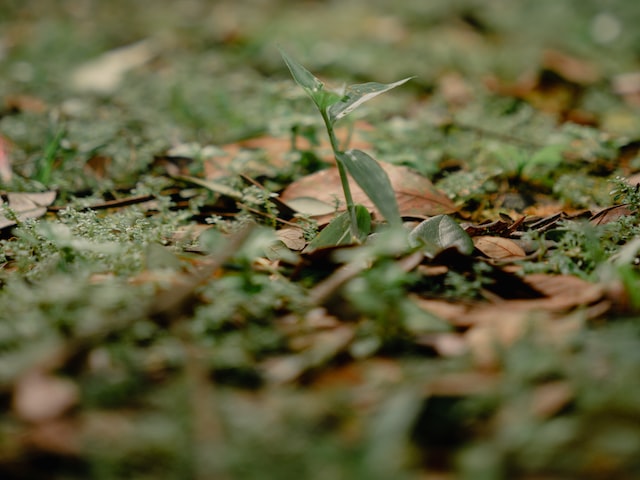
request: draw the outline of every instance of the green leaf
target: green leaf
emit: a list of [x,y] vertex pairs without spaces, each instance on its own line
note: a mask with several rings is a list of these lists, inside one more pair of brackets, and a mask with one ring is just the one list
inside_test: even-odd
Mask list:
[[[352,244],[353,240],[351,234],[351,227],[349,211],[342,213],[333,219],[307,246],[303,252],[307,253],[315,250],[321,248]],[[359,238],[356,240],[363,241],[368,236],[371,230],[371,218],[367,209],[361,205],[355,205],[356,214]]]
[[389,84],[384,84],[376,82],[371,82],[353,85],[347,87],[345,94],[340,100],[332,104],[328,110],[329,117],[331,124],[350,113],[360,105],[383,93],[407,82],[414,77],[409,77],[402,80]]
[[343,163],[349,173],[370,199],[385,219],[392,225],[401,225],[401,219],[394,191],[387,174],[377,161],[364,152],[359,150],[350,150],[345,152],[338,152],[335,157]]
[[282,57],[290,71],[292,76],[298,85],[300,85],[312,99],[319,109],[322,111],[326,110],[329,106],[339,101],[340,97],[338,94],[324,89],[324,84],[303,66],[280,49]]
[[318,92],[323,89],[323,83],[303,66],[284,52],[285,51],[280,50],[281,56],[289,69],[294,80],[310,94],[313,92]]
[[453,247],[457,248],[463,254],[470,254],[474,248],[473,242],[469,235],[450,217],[446,215],[438,215],[422,222],[413,229],[409,235],[409,242],[414,247],[421,247],[427,257],[433,258],[440,252],[448,248]]

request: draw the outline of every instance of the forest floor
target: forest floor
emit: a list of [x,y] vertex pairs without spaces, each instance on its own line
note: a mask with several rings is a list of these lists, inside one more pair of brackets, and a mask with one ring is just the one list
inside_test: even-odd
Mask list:
[[[0,479],[473,479],[631,479],[640,477],[640,25],[640,4],[625,0],[371,1],[180,1],[3,0],[0,26],[0,364]],[[320,115],[290,74],[279,47],[337,92],[346,85],[412,79],[340,119],[335,133],[342,147],[363,150],[380,162],[393,190],[402,224],[389,227],[383,194],[351,184],[367,228],[357,242],[326,227],[346,209],[340,172]]]

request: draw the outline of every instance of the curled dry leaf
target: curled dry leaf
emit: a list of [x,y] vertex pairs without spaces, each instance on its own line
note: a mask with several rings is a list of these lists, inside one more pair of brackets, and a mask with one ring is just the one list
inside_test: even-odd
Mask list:
[[488,257],[492,259],[500,260],[521,258],[526,255],[525,251],[516,243],[512,240],[503,237],[485,236],[478,237],[474,237],[473,240],[474,246]]

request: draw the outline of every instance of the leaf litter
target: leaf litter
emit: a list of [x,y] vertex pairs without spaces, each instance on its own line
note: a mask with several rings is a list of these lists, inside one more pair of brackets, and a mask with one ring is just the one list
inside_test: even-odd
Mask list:
[[[160,49],[147,41],[122,48],[100,45],[60,60],[68,71],[93,73],[107,67],[104,81],[84,85],[103,96],[94,111],[119,126],[106,146],[94,141],[86,151],[73,121],[89,130],[93,120],[48,111],[61,97],[91,102],[73,83],[37,102],[16,101],[25,81],[38,91],[27,67],[13,60],[6,79],[12,107],[0,112],[0,164],[4,193],[0,346],[3,362],[0,390],[4,403],[0,473],[8,478],[37,478],[47,472],[32,459],[50,458],[57,478],[122,477],[137,472],[149,477],[268,478],[633,478],[639,467],[638,391],[638,215],[635,79],[572,44],[541,48],[515,79],[504,72],[519,67],[518,46],[505,64],[488,53],[499,39],[520,38],[507,28],[511,20],[536,25],[536,8],[514,20],[465,2],[462,10],[437,2],[429,7],[407,0],[393,18],[357,1],[338,18],[362,18],[364,24],[397,25],[392,43],[346,42],[355,50],[342,58],[326,49],[300,46],[298,31],[308,14],[289,4],[277,16],[284,35],[329,77],[380,78],[380,56],[394,79],[417,73],[404,118],[382,102],[366,129],[358,118],[348,148],[376,153],[391,184],[406,231],[423,240],[414,244],[382,228],[385,213],[353,182],[353,200],[374,216],[361,243],[332,241],[315,249],[313,242],[345,208],[339,174],[330,157],[330,146],[294,102],[283,106],[290,85],[266,79],[271,75],[286,76],[269,52],[250,50],[266,38],[260,25],[228,24],[215,54],[197,49],[214,41],[195,30],[184,44],[166,35]],[[203,72],[229,88],[238,104],[247,95],[264,97],[264,104],[238,106],[239,127],[226,137],[217,135],[235,121],[227,112],[208,117],[199,109],[224,110],[225,101],[202,96],[197,105],[179,94],[183,73],[194,89]],[[376,95],[397,84],[373,83],[360,85],[331,110],[337,120],[359,104],[359,96]],[[579,7],[555,14],[586,32],[593,19]],[[344,44],[333,9],[316,8]],[[451,45],[466,45],[479,63],[461,62]],[[426,11],[439,20],[428,29],[412,30]],[[186,49],[199,56],[195,75],[181,59]],[[99,104],[113,102],[125,112],[112,120]],[[242,127],[258,119],[266,124],[261,132],[246,134]],[[234,77],[238,53],[254,64]],[[19,43],[26,27],[19,22],[6,36]],[[225,3],[228,18],[244,18],[241,7]],[[125,158],[135,175],[113,176]],[[105,26],[120,17],[104,6]],[[157,101],[141,107],[127,95]],[[437,31],[452,42],[427,41]],[[52,41],[43,30],[33,46]],[[131,54],[123,64],[111,68],[112,59]],[[100,64],[86,61],[108,50]],[[265,91],[252,84],[258,71]],[[37,165],[45,150],[51,163]],[[41,57],[40,68],[57,69]],[[604,37],[592,38],[595,53]],[[175,125],[162,130],[167,114]],[[160,77],[174,86],[163,91]]]

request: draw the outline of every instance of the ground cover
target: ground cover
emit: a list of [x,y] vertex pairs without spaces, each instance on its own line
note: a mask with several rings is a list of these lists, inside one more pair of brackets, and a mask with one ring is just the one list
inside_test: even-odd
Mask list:
[[[0,477],[5,478],[488,479],[635,478],[640,472],[639,190],[640,8],[627,1],[361,1],[326,2],[82,1],[2,1],[0,21],[0,247]],[[279,49],[291,54],[331,89],[370,82],[328,113],[335,140],[305,92],[294,82]],[[409,77],[409,81],[343,115],[362,96]],[[346,208],[341,160],[347,167],[355,210]],[[392,191],[398,208],[389,208],[388,191]]]

